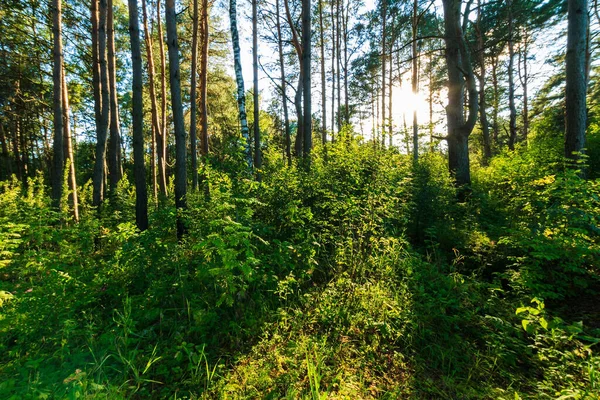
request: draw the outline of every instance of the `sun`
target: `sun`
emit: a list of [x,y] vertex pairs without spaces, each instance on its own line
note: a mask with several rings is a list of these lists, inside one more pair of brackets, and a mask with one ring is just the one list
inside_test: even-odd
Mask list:
[[422,93],[413,93],[409,85],[404,85],[400,87],[394,87],[392,93],[392,99],[393,105],[392,116],[396,125],[402,125],[405,117],[411,124],[413,111],[417,111],[418,119],[423,122],[428,121],[429,117],[429,105]]

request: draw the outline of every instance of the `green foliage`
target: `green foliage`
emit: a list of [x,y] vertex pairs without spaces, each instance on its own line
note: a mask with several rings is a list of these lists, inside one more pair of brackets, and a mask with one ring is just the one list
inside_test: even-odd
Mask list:
[[150,213],[150,229],[140,234],[134,224],[134,191],[126,178],[99,212],[90,206],[90,186],[82,188],[81,222],[77,224],[52,210],[42,178],[33,179],[24,194],[16,180],[0,183],[0,350],[6,356],[0,365],[0,397],[5,398],[508,398],[572,396],[588,399],[598,388],[594,313],[566,313],[551,302],[519,308],[530,297],[564,298],[586,287],[592,294],[598,273],[598,183],[558,170],[561,164],[542,163],[543,149],[498,156],[489,167],[475,171],[473,192],[467,202],[459,203],[442,156],[423,156],[417,166],[401,154],[360,143],[348,127],[334,144],[315,147],[310,171],[302,163],[288,167],[280,154],[266,152],[262,182],[250,180],[233,148],[224,163],[211,159],[203,168],[207,192],[188,194],[187,234],[180,244],[175,235],[175,209],[169,200]]

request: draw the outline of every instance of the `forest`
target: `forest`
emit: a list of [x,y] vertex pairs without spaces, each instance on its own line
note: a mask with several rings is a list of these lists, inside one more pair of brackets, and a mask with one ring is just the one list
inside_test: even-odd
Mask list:
[[564,0],[1,0],[0,11],[0,399],[600,399],[600,9],[597,1]]

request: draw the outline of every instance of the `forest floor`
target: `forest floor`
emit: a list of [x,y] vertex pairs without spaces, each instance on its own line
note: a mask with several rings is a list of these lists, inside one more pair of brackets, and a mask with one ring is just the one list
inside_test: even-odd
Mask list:
[[553,399],[600,399],[600,312],[597,286],[598,236],[592,233],[599,221],[598,182],[523,168],[520,173],[499,163],[476,174],[471,198],[457,203],[456,192],[440,158],[424,158],[416,171],[402,155],[370,153],[370,148],[356,147],[332,149],[327,162],[315,161],[310,174],[295,168],[268,167],[261,184],[213,169],[208,175],[211,195],[190,194],[186,238],[179,244],[174,235],[175,211],[171,203],[155,208],[150,217],[151,228],[142,234],[134,227],[133,189],[125,183],[99,214],[86,203],[91,194],[83,190],[83,218],[77,225],[52,211],[42,180],[33,181],[25,194],[17,182],[2,183],[0,189],[0,352],[0,399],[80,398],[349,399]]

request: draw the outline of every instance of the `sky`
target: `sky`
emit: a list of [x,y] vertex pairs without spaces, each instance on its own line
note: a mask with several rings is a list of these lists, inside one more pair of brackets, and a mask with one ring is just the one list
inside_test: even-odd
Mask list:
[[[547,62],[550,57],[563,49],[566,45],[565,24],[561,24],[538,34],[530,51],[531,57],[528,66],[532,78],[529,84],[529,95],[531,100],[547,78],[556,72],[554,67]],[[404,79],[406,83],[400,87],[397,83],[393,89],[393,118],[396,131],[402,130],[405,118],[409,127],[412,123],[412,111],[416,108],[420,124],[429,124],[429,108],[425,93],[420,93],[416,96],[412,94],[408,79]],[[251,5],[250,0],[239,0],[238,5],[238,21],[241,41],[241,48],[242,66],[246,90],[250,89],[252,85],[252,43],[251,18]],[[273,96],[273,90],[272,83],[265,73],[259,69],[259,89],[263,108],[270,102]],[[313,112],[320,114],[320,77],[318,73],[318,67],[315,62],[313,66]],[[435,130],[442,134],[445,130],[445,115],[444,111],[445,103],[437,102],[434,106],[434,121],[440,121]],[[259,39],[259,57],[264,65],[274,58],[273,49],[265,44],[261,44]],[[517,87],[517,108],[522,103],[522,89],[517,76],[515,80]],[[363,122],[362,129],[365,133],[372,131],[372,120],[368,119]],[[362,11],[372,10],[375,6],[374,0],[366,0]],[[435,0],[433,7],[437,12],[442,13],[442,5],[441,0]],[[229,17],[223,18],[224,29],[229,30]],[[426,91],[426,83],[424,79],[421,83],[422,88]],[[403,138],[398,138],[394,143],[399,146]],[[226,11],[228,6],[227,2],[223,6]],[[361,130],[357,121],[357,131]],[[233,76],[233,64],[230,69]]]

